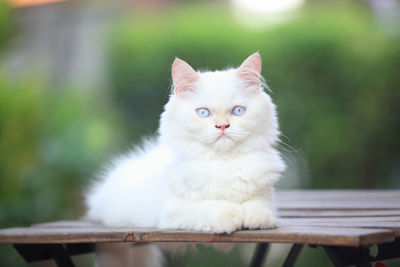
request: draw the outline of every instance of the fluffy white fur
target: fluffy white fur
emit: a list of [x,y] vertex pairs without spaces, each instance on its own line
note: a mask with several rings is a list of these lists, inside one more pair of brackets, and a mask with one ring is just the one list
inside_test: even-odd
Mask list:
[[[273,185],[278,179],[285,166],[274,145],[278,140],[279,133],[275,107],[270,98],[263,90],[260,73],[261,69],[261,58],[257,53],[250,56],[238,69],[210,72],[196,72],[185,62],[179,59],[175,60],[172,71],[174,88],[160,120],[159,136],[144,146],[116,159],[106,173],[91,189],[86,199],[88,218],[99,221],[109,226],[153,227],[164,229],[188,229],[198,231],[221,233],[229,233],[242,228],[258,229],[275,227],[275,217],[272,202]],[[231,115],[232,110],[236,105],[246,107],[246,112],[240,116]],[[212,114],[206,118],[200,117],[195,110],[202,107],[207,108]],[[221,137],[222,130],[214,125],[230,125]]]

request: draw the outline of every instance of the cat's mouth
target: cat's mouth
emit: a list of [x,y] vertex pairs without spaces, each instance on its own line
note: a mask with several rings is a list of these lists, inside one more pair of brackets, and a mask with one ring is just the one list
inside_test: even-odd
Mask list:
[[235,145],[235,141],[233,140],[231,136],[224,132],[225,133],[220,133],[216,139],[214,139],[214,145],[217,150],[224,151],[229,151]]
[[228,139],[232,139],[224,132],[222,133],[217,137],[217,142],[219,140]]

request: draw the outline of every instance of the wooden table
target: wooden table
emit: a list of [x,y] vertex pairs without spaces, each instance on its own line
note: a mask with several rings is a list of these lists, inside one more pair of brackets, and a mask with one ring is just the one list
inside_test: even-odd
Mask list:
[[[229,235],[221,234],[212,234],[178,230],[161,231],[156,229],[130,228],[107,228],[92,222],[84,221],[62,221],[38,224],[27,227],[12,228],[0,230],[0,243],[10,243],[28,263],[48,259],[54,259],[59,266],[74,266],[69,256],[85,253],[92,252],[96,243],[109,242],[134,242],[139,245],[148,242],[235,242],[258,243],[257,247],[250,266],[261,266],[267,252],[270,243],[290,243],[294,245],[284,263],[284,267],[293,266],[304,245],[322,246],[335,266],[371,266],[371,262],[400,257],[400,190],[382,191],[375,190],[371,191],[321,190],[303,190],[299,191],[285,191],[277,192],[276,196],[279,213],[278,228],[269,230],[242,230]],[[374,256],[370,254],[370,249],[373,245],[377,251]]]

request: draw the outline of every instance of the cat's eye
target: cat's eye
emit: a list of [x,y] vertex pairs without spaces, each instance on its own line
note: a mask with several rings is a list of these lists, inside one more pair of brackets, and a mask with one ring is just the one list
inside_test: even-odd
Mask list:
[[210,111],[206,108],[198,108],[197,110],[196,108],[196,113],[197,113],[199,117],[205,118],[210,116]]
[[239,116],[243,115],[245,113],[246,109],[245,107],[241,106],[237,106],[233,108],[232,111],[232,115]]

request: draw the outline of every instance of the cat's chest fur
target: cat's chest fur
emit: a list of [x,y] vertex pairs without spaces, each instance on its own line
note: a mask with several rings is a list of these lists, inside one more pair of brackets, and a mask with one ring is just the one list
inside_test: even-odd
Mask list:
[[275,174],[279,171],[280,159],[275,158],[271,153],[262,152],[242,155],[236,155],[229,157],[210,157],[204,156],[199,159],[176,159],[174,170],[170,173],[169,184],[172,193],[180,197],[193,200],[206,199],[226,200],[233,202],[241,203],[262,194],[266,188],[275,182],[276,178]]

